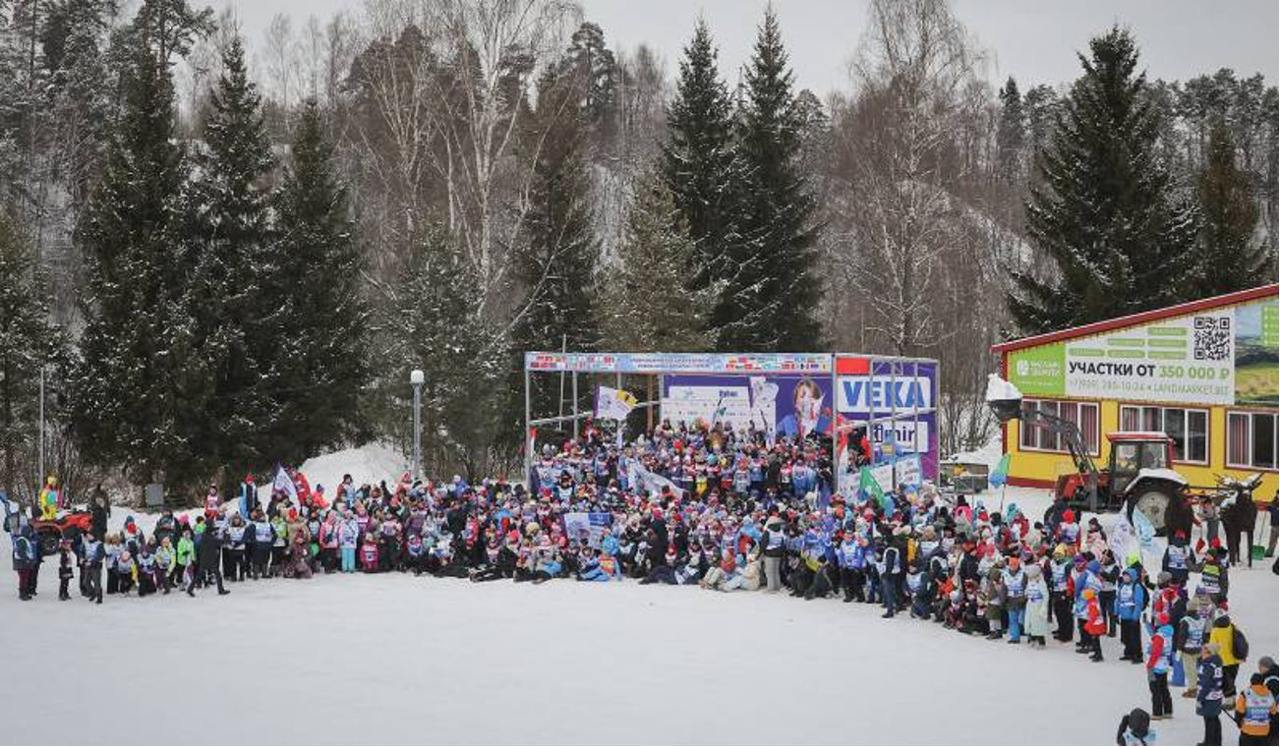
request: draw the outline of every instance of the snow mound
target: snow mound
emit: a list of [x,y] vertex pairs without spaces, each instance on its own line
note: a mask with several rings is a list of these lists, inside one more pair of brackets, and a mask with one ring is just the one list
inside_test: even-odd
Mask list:
[[299,467],[311,486],[323,485],[330,496],[345,474],[350,474],[357,486],[367,483],[375,485],[385,479],[389,483],[399,477],[401,473],[410,468],[409,460],[396,449],[384,443],[371,443],[363,446],[341,450],[310,458]]

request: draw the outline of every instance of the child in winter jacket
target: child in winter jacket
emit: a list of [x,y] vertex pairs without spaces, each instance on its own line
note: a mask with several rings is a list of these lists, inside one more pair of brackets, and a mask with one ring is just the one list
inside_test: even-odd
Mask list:
[[163,594],[171,593],[172,579],[176,564],[176,553],[170,536],[166,535],[161,540],[155,552],[155,558],[157,578],[157,585],[163,590]]
[[1114,613],[1119,622],[1121,641],[1124,647],[1121,660],[1142,662],[1140,619],[1146,605],[1146,589],[1138,580],[1138,572],[1132,568],[1127,568],[1121,575],[1114,603]]
[[366,573],[376,573],[379,571],[380,549],[376,536],[372,534],[368,534],[360,546],[360,563],[362,571]]
[[1044,648],[1046,644],[1046,637],[1050,632],[1049,615],[1050,594],[1040,566],[1029,562],[1025,570],[1027,579],[1026,586],[1026,606],[1024,618],[1025,630],[1029,643]]
[[195,548],[192,529],[188,527],[183,530],[182,535],[178,542],[175,554],[176,568],[175,574],[179,582],[183,587],[187,586],[191,576],[195,574]]
[[1085,620],[1082,628],[1083,634],[1087,637],[1086,646],[1091,653],[1090,660],[1097,662],[1103,661],[1100,640],[1106,632],[1106,624],[1105,619],[1101,613],[1098,596],[1098,592],[1091,588],[1087,588],[1084,593],[1085,607]]
[[339,550],[341,558],[341,570],[345,573],[351,573],[355,571],[356,565],[356,554],[359,537],[359,525],[355,516],[348,514],[340,524],[338,530]]

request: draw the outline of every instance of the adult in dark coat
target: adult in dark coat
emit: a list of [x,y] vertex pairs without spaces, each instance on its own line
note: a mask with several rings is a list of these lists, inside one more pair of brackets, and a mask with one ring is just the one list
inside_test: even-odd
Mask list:
[[214,575],[219,595],[224,595],[230,593],[223,585],[223,578],[221,570],[220,551],[224,540],[218,528],[210,523],[203,533],[197,548],[197,564],[198,572],[191,575],[186,591],[189,596],[194,596],[193,590],[196,578],[209,572]]

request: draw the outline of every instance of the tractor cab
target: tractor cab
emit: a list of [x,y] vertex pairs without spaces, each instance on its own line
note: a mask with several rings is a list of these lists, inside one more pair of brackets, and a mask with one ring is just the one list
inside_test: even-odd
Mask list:
[[1142,470],[1167,470],[1171,468],[1173,457],[1173,440],[1164,432],[1144,432],[1119,432],[1108,434],[1107,438],[1111,445],[1110,461],[1107,471],[1110,490],[1115,495],[1123,495]]

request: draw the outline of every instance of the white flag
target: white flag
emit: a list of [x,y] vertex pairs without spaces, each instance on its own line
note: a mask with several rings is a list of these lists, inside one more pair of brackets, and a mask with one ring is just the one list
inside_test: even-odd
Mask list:
[[602,386],[598,386],[597,391],[594,415],[596,419],[603,419],[624,420],[636,405],[637,401],[633,395],[623,390]]
[[298,502],[297,488],[292,478],[287,474],[282,465],[278,465],[272,488],[273,492],[279,491],[284,493],[290,497],[294,502]]

